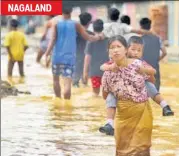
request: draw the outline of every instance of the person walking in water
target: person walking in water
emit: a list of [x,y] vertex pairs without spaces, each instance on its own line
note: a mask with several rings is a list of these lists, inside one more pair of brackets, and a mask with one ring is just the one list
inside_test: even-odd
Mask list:
[[53,47],[52,58],[52,64],[53,82],[53,86],[55,94],[56,97],[61,98],[61,86],[59,82],[59,78],[61,75],[64,79],[64,99],[70,99],[71,97],[71,90],[72,76],[74,72],[74,67],[76,59],[76,43],[77,31],[85,40],[96,41],[104,38],[102,37],[104,36],[96,35],[94,36],[87,33],[85,29],[81,24],[76,22],[71,19],[71,15],[72,9],[71,7],[63,7],[63,10],[62,19],[55,23],[54,24],[52,28],[52,37],[49,45],[46,52],[46,61],[48,61],[48,57],[50,54]]
[[[148,64],[152,65],[152,66],[156,71],[155,78],[156,80],[155,85],[158,91],[160,90],[160,72],[159,61],[163,59],[167,54],[166,49],[164,45],[163,43],[162,45],[161,39],[157,36],[150,34],[145,34],[147,35],[143,35],[142,38],[144,42],[143,57],[143,58]],[[148,18],[142,18],[139,23],[141,28],[145,30],[150,30],[151,28],[151,20]],[[160,49],[162,53],[161,57],[160,55]]]
[[14,65],[16,62],[18,63],[20,76],[22,77],[26,76],[24,74],[24,56],[25,52],[28,47],[28,44],[25,36],[23,32],[18,31],[18,26],[19,22],[15,19],[12,19],[10,22],[10,31],[5,37],[4,45],[7,49],[8,53],[8,77],[12,77],[12,76]]
[[116,114],[115,119],[115,128],[114,134],[115,132],[116,150],[116,156],[150,156],[150,149],[152,142],[151,142],[153,122],[152,111],[151,107],[148,100],[147,90],[145,86],[145,82],[148,78],[148,76],[140,74],[139,71],[143,71],[140,69],[146,69],[143,65],[141,60],[135,59],[127,58],[126,53],[127,55],[127,43],[123,36],[119,36],[113,37],[109,40],[109,57],[115,62],[119,69],[115,72],[111,71],[105,71],[102,78],[103,96],[105,100],[109,93],[113,93],[116,98],[119,99],[117,106]]
[[[129,39],[128,44],[128,50],[127,54],[128,58],[138,59],[142,61],[143,64],[145,67],[145,69],[143,69],[142,74],[146,74],[146,75],[150,76],[148,80],[145,81],[145,85],[147,89],[148,96],[151,98],[162,108],[163,116],[173,116],[174,114],[174,112],[173,112],[168,104],[162,96],[158,91],[153,83],[155,83],[155,80],[154,75],[156,72],[156,70],[148,64],[143,60],[142,60],[143,50],[143,42],[141,37],[137,36],[133,36]],[[110,93],[107,98],[106,100],[107,112],[107,120],[105,125],[99,128],[99,131],[108,135],[113,135],[114,131],[114,126],[113,126],[116,109],[117,101],[121,99],[114,98],[116,97],[114,95]],[[111,60],[111,64],[107,63],[101,66],[101,69],[106,71],[109,70],[113,71],[118,70],[118,68]]]
[[[84,80],[87,81],[88,77],[88,70],[90,76],[92,85],[93,93],[94,96],[98,96],[100,92],[101,80],[103,73],[104,72],[100,70],[100,66],[104,63],[109,60],[107,49],[108,49],[108,39],[104,39],[99,41],[93,42],[88,41],[85,49],[85,53],[84,70]],[[93,27],[95,34],[101,33],[103,29],[103,22],[101,19],[97,19],[97,20],[93,22]]]
[[[83,79],[83,72],[84,60],[85,54],[84,52],[86,44],[86,40],[78,33],[77,34],[77,46],[76,57],[75,70],[73,78],[73,86],[78,88],[80,87],[79,83],[80,79],[82,79],[82,83],[85,84],[86,84]],[[93,34],[92,32],[87,30],[88,27],[91,22],[92,18],[91,14],[86,12],[79,14],[80,24],[85,28],[87,32],[87,33],[92,34]]]
[[45,53],[47,49],[48,45],[49,44],[52,31],[51,26],[52,28],[53,21],[53,17],[55,16],[51,15],[53,16],[48,16],[48,20],[46,24],[45,25],[45,29],[40,42],[40,45],[36,60],[37,63],[40,63],[42,57]]

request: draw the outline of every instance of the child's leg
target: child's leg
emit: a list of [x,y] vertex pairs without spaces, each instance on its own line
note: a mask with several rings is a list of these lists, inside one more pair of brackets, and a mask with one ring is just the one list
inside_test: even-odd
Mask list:
[[146,81],[145,83],[149,97],[150,97],[158,104],[163,108],[167,106],[168,105],[164,100],[160,94],[155,86],[155,85],[150,82]]
[[107,120],[105,125],[99,128],[99,131],[103,133],[106,133],[108,135],[113,135],[114,133],[114,121],[116,110],[117,99],[115,97],[112,93],[109,93],[106,100],[107,110]]
[[163,98],[160,94],[157,94],[153,99],[156,103],[160,104],[161,108],[162,106],[163,112],[163,116],[173,116],[174,114],[174,112],[173,112],[168,104]]
[[107,120],[114,120],[116,110],[117,100],[113,94],[111,93],[109,93],[106,100],[107,110]]
[[94,95],[97,96],[98,96],[100,92],[101,78],[102,77],[93,76],[95,77],[91,77],[92,86]]
[[156,103],[160,105],[163,110],[163,116],[169,116],[174,114],[172,110],[171,109],[168,104],[159,93],[156,88],[155,85],[147,81],[145,82],[148,93],[148,94]]
[[[155,99],[155,98],[159,93],[156,88],[154,84],[150,82],[146,81],[145,80],[145,85],[147,89],[148,96],[151,97],[156,103]],[[157,104],[161,105],[160,104],[160,103],[157,102]]]
[[24,65],[23,61],[18,61],[19,71],[20,76],[23,77],[24,77]]
[[115,107],[111,107],[107,108],[107,123],[109,123],[114,129],[114,121],[116,109]]
[[93,92],[94,96],[99,96],[100,90],[100,88],[93,88]]
[[9,60],[8,63],[8,77],[12,77],[13,68],[15,63],[15,61]]
[[157,104],[161,105],[162,108],[166,106],[169,105],[167,103],[162,105],[164,106],[162,107],[161,102],[164,101],[163,97],[159,94],[157,94],[157,95],[153,97],[153,99]]

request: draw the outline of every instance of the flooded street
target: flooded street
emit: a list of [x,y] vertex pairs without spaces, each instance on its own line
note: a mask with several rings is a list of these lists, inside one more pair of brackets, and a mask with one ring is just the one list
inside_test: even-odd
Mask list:
[[[30,49],[25,57],[25,79],[18,78],[17,65],[15,65],[14,72],[14,78],[9,81],[20,90],[24,91],[28,90],[33,94],[29,95],[20,95],[16,97],[10,96],[1,100],[1,155],[4,156],[115,156],[115,143],[113,137],[101,134],[98,130],[99,126],[104,125],[106,113],[105,110],[105,102],[102,97],[96,98],[92,97],[90,91],[90,87],[82,88],[79,89],[73,88],[71,102],[59,101],[53,99],[53,94],[51,70],[35,63],[36,53],[33,51],[36,49]],[[161,72],[162,82],[161,93],[170,104],[175,113],[175,117],[162,117],[162,110],[158,105],[152,102],[154,121],[153,138],[152,140],[153,144],[151,150],[151,156],[179,156],[179,78],[179,64],[175,63],[161,64]],[[7,68],[7,55],[1,55],[1,72],[3,80],[7,80],[6,74]]]

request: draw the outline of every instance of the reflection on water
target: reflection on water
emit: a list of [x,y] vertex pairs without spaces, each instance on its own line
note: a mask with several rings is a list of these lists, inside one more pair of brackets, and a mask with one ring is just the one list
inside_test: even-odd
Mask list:
[[25,77],[8,77],[7,80],[12,86],[19,84],[24,84],[25,82]]
[[[1,151],[2,156],[111,156],[115,154],[115,145],[114,138],[110,136],[106,136],[98,132],[98,128],[104,123],[106,114],[105,109],[105,104],[102,98],[92,98],[89,87],[78,89],[73,88],[73,96],[71,102],[53,98],[52,81],[51,73],[50,69],[45,69],[38,65],[34,64],[28,65],[32,62],[32,58],[27,60],[25,68],[27,77],[22,80],[16,77],[8,80],[19,89],[31,91],[32,95],[21,95],[17,97],[8,97],[1,100],[1,121],[2,130],[1,134],[2,152]],[[179,79],[178,81],[179,71],[173,73],[171,72],[174,67],[179,70],[179,65],[179,64],[170,64],[166,65],[162,65],[162,73],[163,78],[162,82],[163,86],[161,90],[165,98],[170,104],[175,112],[175,117],[161,117],[162,112],[160,107],[154,103],[151,102],[153,109],[154,121],[152,154],[150,156],[179,156],[179,114],[176,113],[179,111]],[[4,59],[2,59],[3,66],[2,72],[3,78],[6,78],[6,65]]]

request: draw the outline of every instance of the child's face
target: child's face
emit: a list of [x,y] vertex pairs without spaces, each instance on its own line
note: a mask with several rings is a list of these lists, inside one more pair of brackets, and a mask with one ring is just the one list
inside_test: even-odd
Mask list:
[[127,57],[128,55],[128,57],[138,59],[142,57],[143,53],[143,45],[142,44],[132,43],[128,49]]

